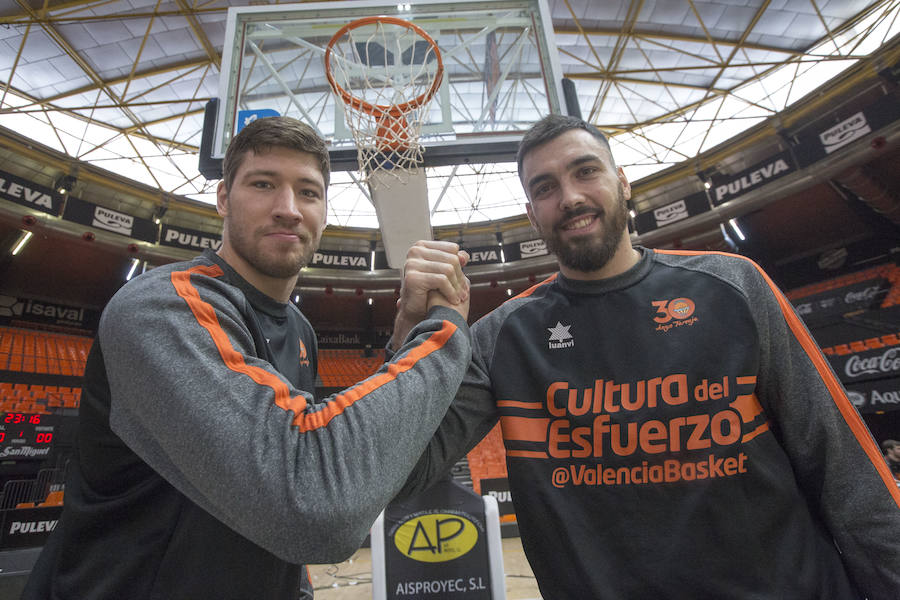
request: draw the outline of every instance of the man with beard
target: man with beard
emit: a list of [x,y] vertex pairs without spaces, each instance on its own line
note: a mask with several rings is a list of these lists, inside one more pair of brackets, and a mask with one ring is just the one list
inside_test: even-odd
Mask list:
[[[622,170],[616,168],[606,138],[591,125],[572,117],[550,116],[539,122],[523,137],[518,155],[519,175],[528,198],[527,217],[559,259],[559,272],[507,302],[473,325],[473,362],[446,417],[403,492],[410,495],[438,478],[500,421],[505,446],[509,483],[522,542],[544,598],[641,599],[727,599],[886,600],[900,597],[900,494],[872,438],[792,307],[758,266],[743,257],[721,253],[659,251],[631,246],[625,217],[630,188]],[[421,315],[400,303],[394,341],[403,340],[406,325]],[[409,268],[440,272],[442,264],[421,260]]]
[[316,333],[298,308],[289,301],[301,268],[310,260],[325,227],[329,161],[325,142],[308,126],[290,118],[263,118],[248,125],[233,139],[226,153],[217,206],[225,224],[221,248],[188,261],[157,268],[127,283],[107,305],[86,367],[75,456],[69,465],[63,514],[32,572],[24,599],[294,600],[313,597],[304,564],[342,561],[360,546],[376,516],[400,488],[442,418],[472,354],[466,318],[468,288],[455,243],[426,243],[447,260],[443,274],[404,278],[401,298],[423,316],[392,360],[366,381],[325,399],[314,398],[317,361]]

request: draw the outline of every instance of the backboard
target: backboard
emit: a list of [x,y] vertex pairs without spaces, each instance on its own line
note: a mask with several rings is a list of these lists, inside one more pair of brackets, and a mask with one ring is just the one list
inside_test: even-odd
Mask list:
[[[544,115],[561,112],[563,94],[560,69],[546,0],[419,0],[407,3],[389,3],[379,0],[345,2],[235,7],[229,8],[221,71],[220,88],[211,159],[221,159],[230,140],[248,120],[274,114],[293,116],[313,126],[329,142],[333,170],[356,170],[356,150],[345,122],[342,102],[336,99],[327,82],[324,67],[325,48],[334,33],[352,19],[381,14],[395,16],[419,25],[438,43],[446,70],[440,87],[423,120],[421,135],[426,166],[511,160],[521,134]],[[378,53],[371,60],[393,61],[398,65],[416,60],[418,48],[413,47],[399,57],[390,52]]]

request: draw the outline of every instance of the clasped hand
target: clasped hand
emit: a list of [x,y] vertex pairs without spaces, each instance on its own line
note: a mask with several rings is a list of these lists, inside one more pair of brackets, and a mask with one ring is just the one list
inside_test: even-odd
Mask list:
[[469,281],[462,271],[469,258],[468,253],[459,249],[455,242],[422,240],[415,243],[408,252],[404,266],[400,294],[397,304],[398,310],[390,346],[395,349],[400,347],[411,329],[427,315],[428,310],[437,305],[446,306],[455,310],[464,318],[468,318],[470,287]]

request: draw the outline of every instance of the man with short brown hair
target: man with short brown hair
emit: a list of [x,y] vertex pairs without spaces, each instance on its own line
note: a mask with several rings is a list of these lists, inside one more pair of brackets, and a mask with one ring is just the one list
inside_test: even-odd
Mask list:
[[309,127],[291,118],[265,118],[245,126],[228,147],[216,205],[224,225],[222,246],[190,261],[159,267],[127,283],[107,305],[86,367],[75,456],[70,464],[62,517],[38,560],[23,596],[27,600],[294,600],[313,597],[304,564],[342,561],[360,546],[376,516],[399,489],[444,414],[471,355],[466,321],[468,288],[455,243],[428,242],[448,260],[443,274],[417,279],[415,273],[403,279],[403,298],[424,311],[395,357],[368,380],[327,398],[316,399],[317,349],[313,328],[290,298],[301,270],[317,247],[326,224],[328,156],[324,143]]

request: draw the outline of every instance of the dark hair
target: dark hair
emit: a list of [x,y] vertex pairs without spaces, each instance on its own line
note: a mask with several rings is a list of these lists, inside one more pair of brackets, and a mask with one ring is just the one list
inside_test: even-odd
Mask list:
[[281,147],[311,154],[318,160],[326,191],[330,181],[330,161],[326,143],[312,127],[294,118],[279,116],[261,118],[249,123],[233,138],[226,151],[223,163],[223,177],[226,190],[230,190],[235,177],[247,153],[251,151],[257,153],[265,152],[274,147]]
[[551,114],[540,120],[527,131],[520,143],[517,154],[518,176],[522,179],[522,166],[525,155],[537,147],[573,129],[582,129],[601,141],[604,147],[610,151],[613,167],[615,164],[607,137],[595,127],[580,118],[556,114]]

